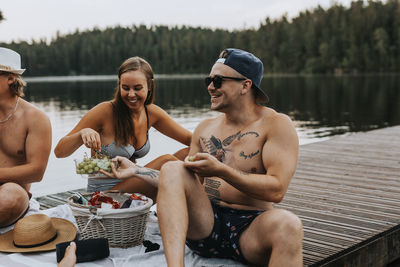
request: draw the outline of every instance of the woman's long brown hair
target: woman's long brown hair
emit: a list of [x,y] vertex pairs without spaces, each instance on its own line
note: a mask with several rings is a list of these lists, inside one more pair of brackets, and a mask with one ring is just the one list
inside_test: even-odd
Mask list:
[[136,139],[134,131],[134,126],[132,118],[132,112],[126,105],[123,101],[121,97],[120,90],[120,79],[122,74],[129,71],[134,71],[138,70],[142,72],[145,76],[147,81],[148,89],[148,94],[144,104],[147,105],[153,103],[154,99],[155,91],[154,74],[152,69],[149,63],[145,60],[139,57],[133,57],[124,61],[119,68],[118,73],[118,83],[115,92],[113,100],[111,101],[113,108],[113,116],[115,136],[115,142],[117,146],[127,145],[131,139],[136,144]]

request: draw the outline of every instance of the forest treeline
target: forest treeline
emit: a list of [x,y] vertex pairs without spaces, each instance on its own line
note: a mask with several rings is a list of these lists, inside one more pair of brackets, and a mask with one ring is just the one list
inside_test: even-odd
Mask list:
[[[326,9],[320,7],[300,13],[296,18],[288,19],[285,15],[275,21],[267,17],[256,29],[229,30],[182,26],[156,26],[134,25],[130,27],[117,26],[104,29],[96,29],[65,34],[58,34],[50,41],[43,40],[28,42],[24,41],[8,43],[0,43],[0,46],[8,47],[17,51],[22,55],[23,66],[27,69],[25,76],[73,75],[114,74],[124,59],[137,55],[147,59],[152,65],[156,73],[207,73],[222,49],[228,47],[241,48],[252,52],[263,60],[266,73],[357,73],[400,72],[400,0],[388,0],[386,1],[354,1],[348,8],[337,3]],[[0,19],[8,15],[0,12]]]

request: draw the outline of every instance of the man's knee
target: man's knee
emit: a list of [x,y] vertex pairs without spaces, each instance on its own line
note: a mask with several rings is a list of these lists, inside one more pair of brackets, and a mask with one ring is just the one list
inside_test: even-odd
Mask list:
[[[162,167],[160,171],[160,176],[167,177],[172,177],[172,178],[178,174],[180,174],[186,170],[182,161],[167,161]],[[163,179],[167,179],[169,178],[165,178]]]
[[29,205],[29,198],[27,192],[19,185],[15,183],[6,183],[0,186],[0,212],[1,216],[0,220],[0,224],[11,223],[18,218],[25,212]]
[[5,183],[0,186],[0,192],[3,194],[19,194],[28,196],[26,190],[20,185],[16,183],[10,182],[6,183]]
[[168,172],[172,170],[184,168],[184,165],[182,161],[178,161],[174,160],[176,161],[169,161],[164,164],[161,169],[161,172]]
[[26,207],[29,202],[29,198],[27,193],[24,188],[23,188],[19,185],[15,183],[6,183],[0,186],[0,210],[17,208],[20,206]]
[[183,162],[181,161],[169,161],[163,165],[160,171],[159,180],[159,190],[164,187],[176,186],[177,185],[182,185],[182,186],[188,182],[188,176],[191,176],[191,174],[185,167]]
[[277,209],[273,215],[272,220],[273,225],[274,223],[274,229],[276,229],[275,233],[279,234],[278,238],[282,240],[287,240],[292,238],[302,240],[303,236],[303,232],[302,223],[299,217],[291,212],[285,210]]

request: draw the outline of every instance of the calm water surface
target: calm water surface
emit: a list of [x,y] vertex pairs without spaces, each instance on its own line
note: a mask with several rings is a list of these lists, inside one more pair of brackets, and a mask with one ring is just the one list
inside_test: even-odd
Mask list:
[[[321,76],[293,77],[268,77],[263,79],[262,86],[267,92],[270,98],[269,106],[280,112],[288,114],[294,122],[300,139],[300,144],[324,140],[336,135],[368,130],[400,124],[400,75],[378,75],[376,76],[356,76],[334,77]],[[89,109],[101,102],[112,98],[116,84],[116,80],[68,81],[57,82],[51,81],[37,81],[27,79],[26,99],[30,101],[47,113],[51,121],[53,129],[53,149],[59,139],[69,132]],[[156,104],[164,109],[179,123],[191,131],[205,118],[214,116],[219,113],[209,111],[209,97],[202,79],[157,79]],[[42,182],[33,184],[32,191],[35,196],[79,188],[86,186],[86,180],[75,174],[73,159],[81,159],[88,149],[82,147],[69,157],[62,159],[56,159],[52,151],[45,175]],[[138,162],[145,164],[161,154],[172,153],[184,146],[150,129],[151,152]]]

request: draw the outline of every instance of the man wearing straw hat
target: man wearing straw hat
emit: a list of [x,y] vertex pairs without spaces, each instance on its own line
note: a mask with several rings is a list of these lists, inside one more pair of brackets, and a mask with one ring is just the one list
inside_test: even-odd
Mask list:
[[251,53],[238,49],[229,48],[224,50],[212,68],[209,76],[205,80],[208,92],[211,98],[211,109],[223,113],[216,118],[207,119],[200,123],[194,132],[188,158],[183,162],[166,163],[162,168],[159,177],[157,209],[163,243],[168,266],[183,266],[185,243],[197,254],[207,257],[231,258],[246,264],[277,266],[302,266],[302,242],[303,234],[301,220],[291,212],[273,208],[273,204],[282,201],[296,168],[298,152],[298,139],[295,128],[289,117],[257,103],[267,101],[269,97],[259,88],[263,72],[263,63]]
[[21,69],[21,58],[18,53],[10,49],[0,47],[0,228],[14,223],[26,213],[29,208],[29,200],[32,195],[29,191],[32,183],[41,181],[46,168],[51,148],[51,126],[48,117],[39,109],[23,99],[23,89],[26,84],[22,79],[21,76],[25,69]]

